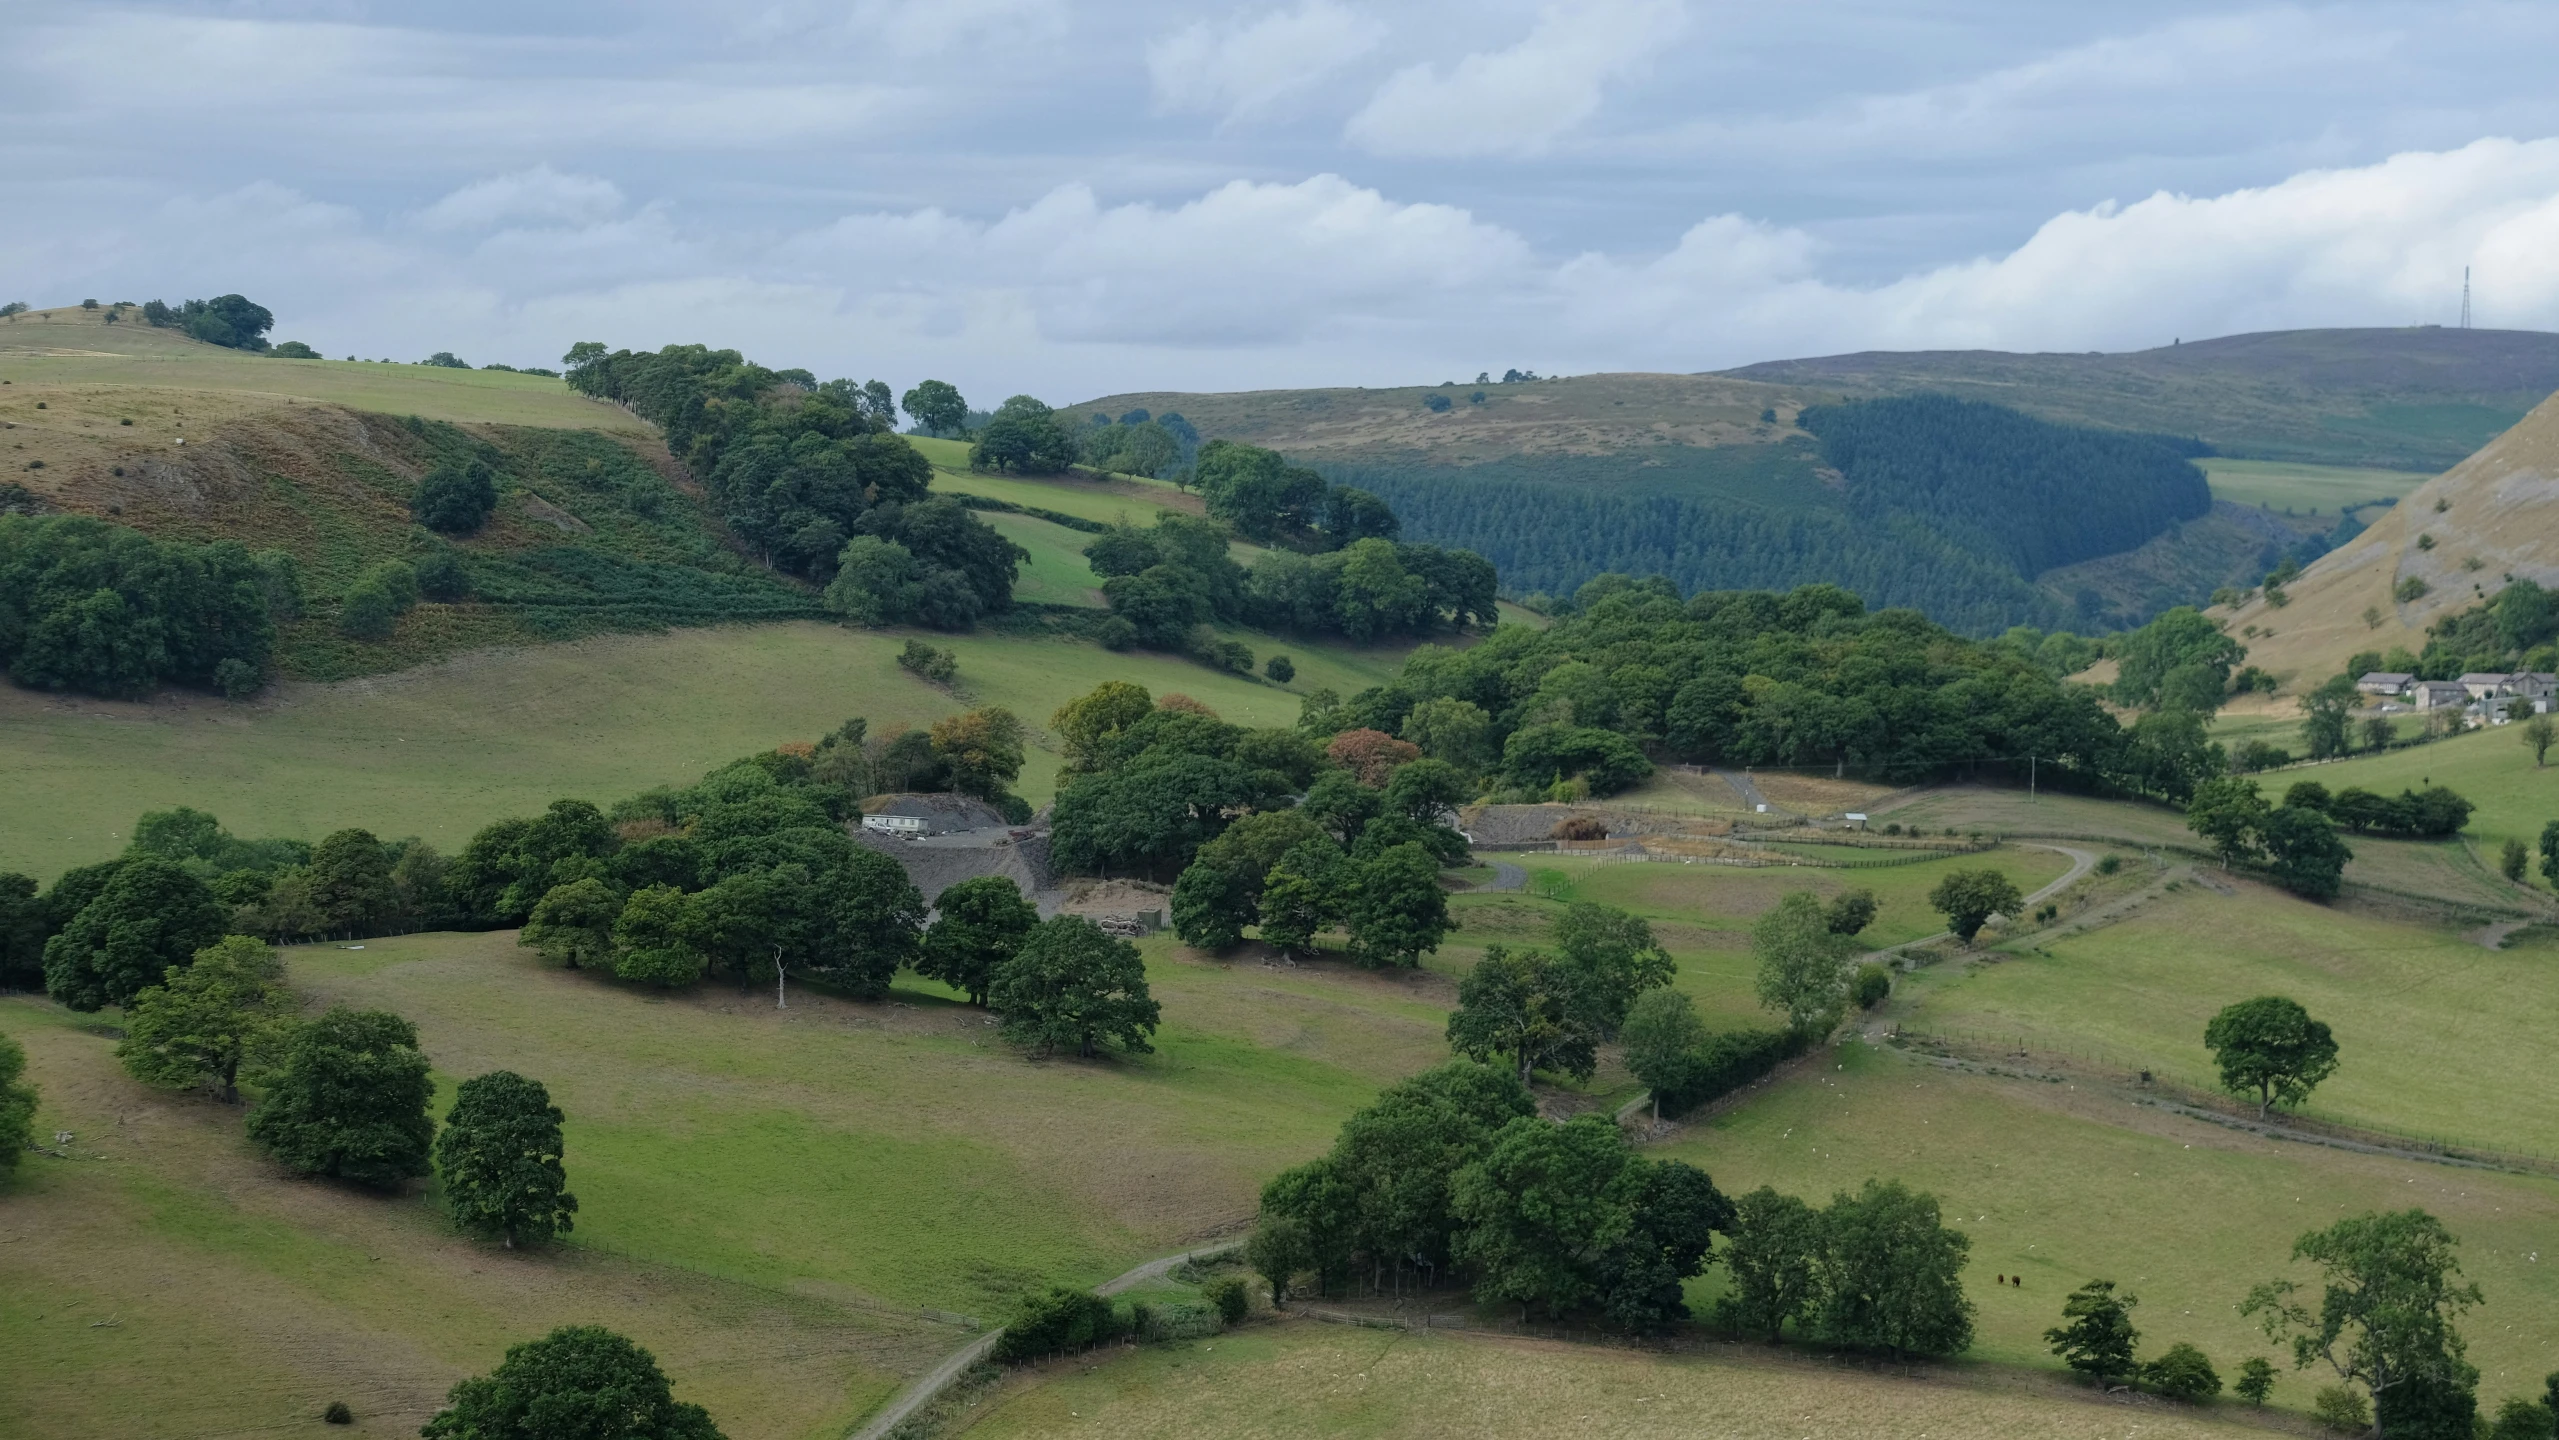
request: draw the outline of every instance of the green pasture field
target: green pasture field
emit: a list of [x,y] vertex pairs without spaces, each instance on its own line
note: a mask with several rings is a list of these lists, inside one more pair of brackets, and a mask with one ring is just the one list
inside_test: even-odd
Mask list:
[[1726,1345],[1705,1354],[1577,1345],[1523,1339],[1379,1330],[1293,1320],[1255,1324],[1212,1339],[1128,1352],[1102,1363],[1062,1363],[1026,1373],[978,1406],[979,1417],[957,1431],[973,1440],[1089,1433],[1148,1440],[1195,1437],[1396,1437],[1400,1440],[1545,1440],[1559,1434],[1615,1440],[1705,1436],[1743,1440],[1795,1440],[1801,1436],[1921,1436],[1939,1440],[2008,1440],[2033,1435],[2159,1440],[2225,1440],[2266,1434],[2237,1408],[2118,1407],[2065,1384],[1978,1386],[1953,1377],[1920,1381]]
[[[2280,780],[2315,779],[2333,791],[2353,785],[2387,794],[2434,784],[2446,785],[2472,801],[2476,807],[2465,835],[2492,859],[2509,836],[2536,849],[2543,826],[2559,816],[2559,765],[2537,769],[2518,724],[2482,729],[2425,744],[2281,774]],[[2541,886],[2536,869],[2527,873]]]
[[0,1434],[170,1438],[322,1430],[320,1410],[335,1399],[352,1406],[355,1436],[414,1436],[456,1380],[494,1365],[507,1346],[567,1323],[603,1323],[650,1347],[674,1379],[677,1396],[709,1406],[733,1440],[836,1435],[963,1338],[958,1328],[852,1303],[813,1287],[742,1282],[581,1244],[512,1254],[455,1235],[432,1204],[285,1178],[244,1141],[238,1108],[143,1090],[114,1063],[111,1044],[77,1018],[32,999],[0,999],[0,1028],[27,1046],[44,1135],[70,1130],[75,1161],[30,1154],[0,1193],[0,1337],[10,1381],[0,1387]]
[[[2200,846],[2180,811],[2152,802],[2103,800],[2048,791],[2030,800],[2024,791],[1977,786],[1951,786],[1922,793],[1901,804],[1875,812],[1877,822],[1898,821],[1933,832],[1948,825],[2005,834],[2061,833],[2110,837],[2127,846]],[[2525,899],[2491,870],[2498,836],[2475,819],[2463,838],[2447,841],[2412,841],[2348,835],[2354,857],[2345,870],[2346,880],[2453,902],[2511,907]],[[2344,775],[2356,762],[2263,773],[2255,777],[2273,801],[2291,785],[2307,778],[2335,788],[2373,782]],[[2484,802],[2485,791],[2456,783],[2454,789]],[[2442,754],[2439,745],[2392,755]],[[2403,786],[2392,780],[2391,794]]]
[[1030,559],[1021,564],[1012,593],[1018,601],[1096,608],[1104,607],[1099,577],[1095,576],[1082,552],[1093,537],[1033,516],[986,511],[978,515],[1006,538],[1030,552]]
[[[2003,848],[1979,854],[1871,870],[1750,868],[1666,863],[1606,864],[1578,857],[1541,854],[1518,858],[1530,868],[1530,887],[1524,892],[1452,896],[1451,909],[1461,926],[1425,964],[1452,980],[1468,971],[1490,943],[1526,949],[1546,945],[1553,921],[1574,900],[1605,904],[1645,917],[1680,968],[1675,985],[1694,999],[1708,1025],[1719,1028],[1775,1023],[1754,999],[1755,967],[1748,949],[1751,922],[1788,892],[1806,889],[1826,900],[1849,888],[1869,888],[1879,900],[1878,919],[1859,938],[1870,947],[1899,944],[1943,931],[1944,919],[1926,904],[1926,894],[1950,869],[1998,868],[2028,893],[2061,876],[2070,861],[2046,849]],[[1605,1070],[1597,1083],[1607,1089],[1617,1072]]]
[[2249,460],[2212,457],[2195,462],[2205,473],[2214,498],[2245,504],[2329,514],[2400,499],[2433,478],[2433,474],[2401,470],[2345,467],[2283,461]]
[[74,309],[24,313],[0,324],[0,377],[21,386],[107,386],[228,392],[251,404],[293,397],[379,413],[449,421],[637,432],[651,427],[613,404],[577,395],[558,379],[515,373],[337,359],[301,361],[283,360],[206,344],[140,323],[138,311],[125,323],[104,325],[100,313]]
[[2197,1088],[2215,1088],[2216,1072],[2201,1039],[2207,1021],[2224,1006],[2264,994],[2288,995],[2334,1029],[2343,1056],[2339,1071],[2314,1093],[2306,1113],[2350,1123],[2559,1158],[2559,1094],[2516,1078],[2533,1072],[2559,1019],[2559,991],[2549,983],[2553,949],[2536,943],[2495,951],[2448,929],[2312,904],[2240,879],[2229,893],[2188,882],[2107,926],[1996,956],[1996,963],[1924,972],[1913,979],[1909,1024],[1924,1030],[2024,1036],[2028,1044],[2087,1045],[2118,1070],[2147,1069]]
[[1054,1278],[1089,1285],[1153,1255],[1247,1222],[1267,1174],[1325,1148],[1342,1119],[1388,1082],[1440,1060],[1448,986],[1434,976],[1190,961],[1150,941],[1150,983],[1165,1012],[1155,1054],[1096,1064],[1029,1058],[999,1043],[983,1017],[931,983],[904,981],[888,1002],[858,1005],[798,986],[782,1010],[767,989],[658,996],[542,965],[502,933],[423,935],[287,950],[288,976],[308,1003],[389,1008],[413,1020],[436,1067],[441,1116],[459,1079],[503,1067],[541,1079],[567,1114],[566,1165],[581,1206],[569,1241],[545,1253],[510,1255],[451,1234],[433,1198],[377,1198],[281,1177],[242,1139],[238,1109],[145,1091],[114,1065],[111,1039],[38,998],[0,999],[0,1027],[29,1046],[43,1133],[68,1128],[102,1164],[32,1157],[0,1208],[0,1246],[0,1353],[33,1359],[0,1394],[0,1434],[215,1434],[313,1418],[342,1395],[389,1433],[412,1433],[444,1389],[515,1342],[570,1319],[609,1322],[656,1348],[683,1396],[708,1403],[731,1436],[834,1435],[965,1334],[918,1320],[916,1306],[996,1317],[1023,1287]]
[[798,624],[694,629],[477,653],[387,676],[323,685],[291,684],[243,705],[175,691],[144,705],[63,698],[0,685],[0,783],[12,797],[10,823],[0,826],[0,867],[45,877],[116,853],[139,813],[185,803],[214,812],[237,834],[318,839],[336,828],[361,825],[385,836],[417,835],[451,854],[481,825],[570,795],[603,804],[657,785],[685,783],[716,764],[790,741],[814,741],[850,716],[866,716],[875,735],[978,705],[1009,706],[1033,731],[1020,790],[1036,804],[1051,796],[1058,761],[1043,728],[1055,708],[1110,677],[1200,699],[1237,724],[1291,725],[1304,690],[1326,685],[1346,694],[1389,678],[1411,647],[1323,648],[1237,631],[1258,653],[1289,652],[1300,668],[1291,689],[1147,652],[1117,653],[1054,635],[922,633],[958,654],[960,675],[952,690],[924,683],[894,663],[909,634]]
[[[2144,1357],[2182,1339],[2204,1348],[2227,1380],[2249,1355],[2277,1356],[2236,1306],[2252,1284],[2282,1274],[2295,1237],[2348,1215],[2422,1205],[2461,1238],[2460,1263],[2488,1298],[2463,1324],[2487,1412],[2506,1394],[2539,1392],[2559,1329],[2559,1251],[2548,1252],[2559,1223],[2559,1182],[2264,1139],[2138,1104],[2131,1090],[1974,1074],[1854,1040],[1737,1107],[1712,1116],[1652,1152],[1700,1164],[1728,1194],[1768,1185],[1819,1202],[1872,1178],[1893,1178],[1939,1195],[1947,1223],[1972,1239],[1965,1286],[1980,1308],[1972,1359],[2052,1366],[2043,1338],[2070,1290],[2092,1278],[2110,1278],[2139,1298]],[[2318,1379],[2285,1370],[2275,1400],[2302,1410]],[[1720,1294],[1720,1271],[1691,1283],[1692,1307]],[[2023,1276],[2023,1287],[1993,1287],[1995,1274]]]

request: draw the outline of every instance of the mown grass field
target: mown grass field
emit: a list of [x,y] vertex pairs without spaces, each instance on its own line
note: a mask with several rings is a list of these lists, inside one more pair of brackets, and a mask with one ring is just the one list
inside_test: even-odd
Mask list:
[[2208,1019],[2227,1005],[2265,993],[2291,996],[2334,1028],[2343,1057],[2339,1071],[2312,1096],[2310,1115],[2559,1158],[2559,1093],[2515,1078],[2530,1071],[2559,1019],[2559,991],[2549,983],[2554,949],[2536,942],[2496,951],[2444,928],[2310,904],[2242,879],[2232,892],[2187,883],[2108,926],[2048,941],[1984,965],[1915,976],[1910,1024],[1931,1031],[1975,1031],[2050,1043],[2085,1043],[2126,1071],[2145,1068],[2198,1088],[2214,1088],[2216,1072],[2201,1039]]
[[1410,1333],[1293,1321],[1255,1326],[1210,1340],[1128,1354],[1098,1366],[1058,1365],[979,1403],[977,1420],[959,1431],[974,1440],[1089,1433],[1157,1440],[1210,1434],[1234,1437],[1407,1437],[1411,1440],[1541,1440],[1559,1434],[1613,1440],[1705,1436],[1734,1440],[1798,1440],[1805,1436],[1922,1436],[1943,1440],[2007,1440],[2028,1435],[2094,1440],[2195,1440],[2265,1434],[2234,1414],[2155,1406],[2126,1407],[2051,1386],[2028,1389],[1925,1382],[1720,1348],[1710,1355],[1662,1354],[1505,1338]]
[[894,663],[909,634],[803,624],[695,629],[473,654],[391,675],[325,685],[288,685],[244,705],[173,692],[145,705],[49,696],[0,685],[0,782],[12,797],[10,824],[0,827],[0,866],[44,877],[120,851],[131,822],[141,812],[185,803],[214,812],[237,834],[318,838],[344,825],[424,838],[450,853],[483,823],[572,795],[602,804],[659,784],[684,783],[715,764],[792,740],[814,740],[851,716],[866,716],[875,735],[978,705],[1007,705],[1034,730],[1020,789],[1037,804],[1050,797],[1058,760],[1042,728],[1057,706],[1110,677],[1198,698],[1241,725],[1293,724],[1303,690],[1326,685],[1346,694],[1390,677],[1410,648],[1327,649],[1236,631],[1259,653],[1287,650],[1300,668],[1288,689],[1158,654],[1109,652],[1055,635],[923,635],[959,655],[959,679],[951,690],[924,683]]
[[2336,515],[2345,509],[2400,499],[2433,477],[2431,473],[2273,461],[2209,457],[2198,461],[2216,498],[2242,504]]

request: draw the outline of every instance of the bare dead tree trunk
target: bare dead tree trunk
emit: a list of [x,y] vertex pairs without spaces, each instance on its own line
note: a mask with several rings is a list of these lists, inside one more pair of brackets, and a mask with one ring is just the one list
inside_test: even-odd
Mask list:
[[787,1008],[786,985],[786,967],[783,960],[783,952],[780,944],[774,947],[777,976],[777,1008]]

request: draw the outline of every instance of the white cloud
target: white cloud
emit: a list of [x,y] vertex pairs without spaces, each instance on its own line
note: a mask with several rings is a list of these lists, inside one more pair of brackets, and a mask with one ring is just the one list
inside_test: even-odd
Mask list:
[[1641,71],[1652,56],[1685,26],[1681,0],[1586,0],[1547,6],[1529,35],[1510,49],[1466,55],[1445,76],[1432,64],[1415,65],[1392,76],[1346,127],[1347,139],[1378,154],[1414,157],[1540,154],[1597,112],[1609,84]]
[[1302,340],[1331,327],[1427,323],[1468,292],[1533,276],[1531,254],[1519,237],[1450,206],[1399,203],[1331,174],[1288,185],[1234,181],[1180,206],[1105,205],[1084,185],[1066,185],[988,225],[933,212],[851,216],[789,248],[805,274],[896,274],[908,290],[938,286],[1016,293],[1052,342],[1138,344],[1184,349],[1207,346],[1265,346]]
[[618,214],[624,202],[620,188],[602,177],[564,174],[544,164],[532,168],[477,181],[453,191],[425,209],[419,218],[426,228],[443,231],[488,229],[510,224],[589,226]]
[[2162,192],[2125,206],[2111,202],[2054,216],[2015,250],[1862,288],[1825,283],[1812,270],[1818,250],[1804,234],[1723,218],[1698,226],[1669,254],[1645,263],[1588,255],[1560,275],[1568,313],[1656,353],[1687,340],[1698,366],[1838,349],[1891,348],[2116,349],[2165,343],[2169,338],[2295,327],[2448,323],[2456,316],[2461,267],[2475,263],[2492,324],[2559,329],[2559,140],[2484,139],[2454,151],[2405,153],[2371,166],[2308,171],[2275,184],[2201,198]]
[[1158,103],[1165,109],[1221,113],[1230,120],[1268,110],[1282,100],[1307,89],[1376,48],[1388,29],[1382,22],[1329,0],[1307,0],[1295,9],[1268,12],[1248,21],[1239,16],[1222,22],[1198,21],[1147,46],[1147,63]]

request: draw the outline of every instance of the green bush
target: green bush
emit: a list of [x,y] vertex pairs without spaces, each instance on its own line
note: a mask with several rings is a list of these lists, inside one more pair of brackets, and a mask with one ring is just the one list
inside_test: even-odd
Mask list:
[[1096,638],[1105,649],[1116,652],[1125,651],[1135,646],[1138,640],[1138,633],[1134,624],[1124,617],[1115,615],[1101,623],[1096,632]]
[[389,638],[400,617],[418,601],[420,590],[417,570],[405,561],[390,560],[377,563],[362,572],[343,600],[337,628],[351,638],[377,641]]
[[2114,855],[2106,855],[2098,861],[2095,868],[2097,873],[2110,876],[2119,872],[2122,867],[2121,857]]
[[1129,1324],[1109,1301],[1091,1292],[1053,1284],[1045,1290],[1026,1293],[994,1350],[994,1358],[1000,1363],[1017,1363],[1059,1354],[1075,1353],[1126,1334]]
[[2349,1434],[2361,1434],[2370,1431],[2372,1420],[2369,1401],[2361,1392],[2341,1384],[2322,1387],[2316,1394],[2313,1405],[2313,1417],[2331,1430]]
[[1852,998],[1861,1009],[1872,1009],[1889,995],[1891,987],[1890,970],[1883,964],[1871,962],[1860,966],[1853,983]]
[[1274,654],[1265,662],[1264,673],[1274,683],[1285,685],[1291,683],[1295,677],[1295,667],[1291,658],[1284,654]]
[[473,586],[470,574],[457,553],[449,548],[437,548],[420,557],[413,565],[419,590],[424,598],[447,603],[466,599],[471,595]]
[[2222,1381],[2204,1353],[2190,1344],[2179,1341],[2144,1367],[2143,1378],[2150,1389],[2167,1398],[2196,1402],[2211,1398],[2222,1390]]
[[1229,1326],[1239,1323],[1249,1315],[1251,1302],[1249,1285],[1241,1276],[1226,1276],[1210,1282],[1204,1289],[1204,1294],[1215,1307],[1223,1323]]
[[957,669],[956,657],[954,653],[918,639],[909,639],[896,660],[900,666],[926,680],[946,684],[955,678]]

